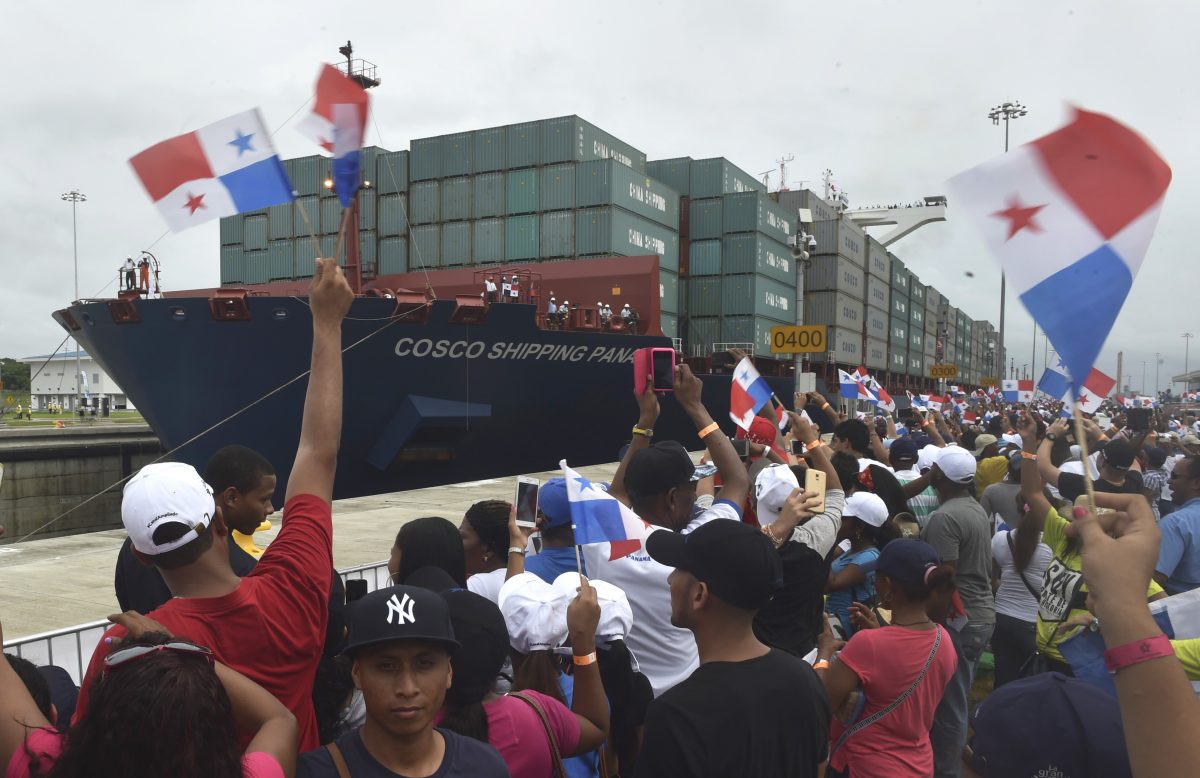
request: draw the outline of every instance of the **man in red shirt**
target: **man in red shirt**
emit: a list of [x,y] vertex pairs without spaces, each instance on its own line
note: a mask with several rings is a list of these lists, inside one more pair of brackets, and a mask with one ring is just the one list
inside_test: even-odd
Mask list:
[[[341,322],[354,297],[335,259],[320,259],[310,291],[313,325],[312,361],[299,445],[287,487],[281,531],[250,574],[240,579],[229,566],[228,528],[208,486],[192,467],[174,462],[145,466],[125,487],[121,514],[138,559],[158,569],[175,597],[149,614],[172,633],[212,649],[217,659],[262,685],[292,711],[299,725],[300,751],[320,746],[311,692],[325,637],[332,564],[331,499],[342,420]],[[125,636],[122,627],[112,627],[94,652],[80,694],[75,718],[85,715],[90,683],[101,671],[112,640]]]

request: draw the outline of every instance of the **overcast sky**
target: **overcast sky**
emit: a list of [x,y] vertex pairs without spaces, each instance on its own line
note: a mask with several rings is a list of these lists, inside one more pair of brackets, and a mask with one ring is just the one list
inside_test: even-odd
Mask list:
[[[0,182],[0,248],[5,262],[0,292],[0,357],[50,352],[64,336],[49,314],[72,299],[71,209],[58,195],[76,187],[90,198],[79,209],[79,294],[113,294],[119,261],[151,245],[163,264],[163,284],[171,290],[215,286],[219,279],[217,222],[157,240],[166,228],[126,163],[129,157],[151,144],[257,105],[271,128],[280,127],[309,98],[320,62],[337,60],[337,47],[352,38],[357,54],[378,64],[383,84],[373,95],[379,132],[370,127],[368,142],[404,149],[411,138],[575,113],[645,151],[650,158],[726,156],[752,174],[777,167],[775,159],[793,153],[787,183],[817,182],[827,167],[856,205],[912,200],[944,191],[947,178],[1002,151],[1004,133],[986,118],[989,107],[1011,98],[1027,104],[1030,115],[1012,124],[1014,146],[1062,125],[1072,104],[1111,114],[1142,132],[1173,167],[1174,178],[1149,255],[1098,366],[1113,375],[1120,349],[1133,385],[1154,389],[1155,352],[1161,352],[1160,386],[1184,369],[1184,330],[1200,333],[1195,250],[1200,233],[1186,221],[1200,203],[1197,89],[1193,56],[1200,7],[1191,2],[1094,0],[763,2],[678,1],[361,3],[274,2],[126,3],[5,3],[5,112],[0,141],[9,161]],[[923,281],[936,286],[972,317],[997,320],[999,272],[952,200],[949,222],[926,227],[891,247]],[[1019,367],[1030,359],[1032,322],[1010,295],[1008,346]],[[291,120],[274,137],[284,157],[312,153]]]

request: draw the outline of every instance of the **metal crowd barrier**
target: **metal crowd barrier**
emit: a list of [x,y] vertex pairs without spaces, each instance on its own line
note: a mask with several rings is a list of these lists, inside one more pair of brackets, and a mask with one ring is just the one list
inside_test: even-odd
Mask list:
[[[76,684],[80,684],[96,647],[104,633],[112,624],[106,620],[100,620],[4,642],[4,651],[24,658],[36,665],[58,665],[68,672]],[[369,592],[388,584],[387,562],[383,561],[348,568],[338,572],[344,580],[366,580]]]

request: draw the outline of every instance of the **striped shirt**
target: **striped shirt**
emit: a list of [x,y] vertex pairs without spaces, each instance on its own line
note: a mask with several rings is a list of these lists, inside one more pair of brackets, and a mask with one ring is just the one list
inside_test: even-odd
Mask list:
[[[928,486],[925,490],[908,499],[909,510],[917,521],[923,531],[930,515],[938,506],[938,499],[932,487]],[[895,471],[895,475],[902,485],[920,478],[922,474],[913,469],[902,471]]]

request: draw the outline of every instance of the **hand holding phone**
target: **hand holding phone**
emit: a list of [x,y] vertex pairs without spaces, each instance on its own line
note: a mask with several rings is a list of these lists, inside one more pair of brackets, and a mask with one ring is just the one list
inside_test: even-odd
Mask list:
[[826,481],[827,477],[825,472],[812,467],[806,471],[805,484],[805,492],[814,492],[820,496],[820,503],[812,508],[814,514],[821,514],[825,512]]
[[538,479],[520,475],[517,479],[516,493],[514,503],[516,514],[516,523],[518,527],[530,529],[536,528],[536,522],[538,498],[540,483]]

